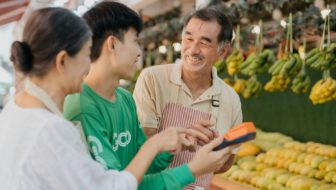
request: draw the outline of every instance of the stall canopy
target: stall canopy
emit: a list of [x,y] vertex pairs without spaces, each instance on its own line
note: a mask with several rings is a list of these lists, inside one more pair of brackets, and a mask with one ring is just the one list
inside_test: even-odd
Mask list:
[[30,0],[0,0],[0,26],[11,22],[19,20],[21,18],[29,4]]

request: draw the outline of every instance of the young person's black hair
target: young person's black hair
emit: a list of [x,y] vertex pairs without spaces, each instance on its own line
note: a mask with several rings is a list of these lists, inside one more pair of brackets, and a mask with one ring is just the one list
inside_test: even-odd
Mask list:
[[86,21],[90,27],[93,33],[92,41],[91,56],[91,61],[95,61],[99,58],[102,48],[104,42],[108,36],[112,35],[119,39],[119,40],[123,42],[124,35],[130,28],[134,28],[139,34],[142,29],[142,21],[140,17],[136,12],[129,8],[125,5],[117,2],[109,1],[104,1],[99,3],[92,8],[83,15],[83,17]]

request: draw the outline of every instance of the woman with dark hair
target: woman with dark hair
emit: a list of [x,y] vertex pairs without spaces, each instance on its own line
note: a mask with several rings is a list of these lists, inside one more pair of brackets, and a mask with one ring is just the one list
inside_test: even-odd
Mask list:
[[[136,156],[123,171],[106,170],[98,163],[92,160],[82,139],[80,130],[74,125],[63,117],[62,112],[64,99],[66,95],[80,91],[84,76],[88,73],[90,62],[91,32],[85,22],[68,10],[61,8],[45,8],[32,13],[24,30],[22,42],[17,41],[12,44],[11,59],[17,69],[24,73],[27,77],[26,85],[23,91],[7,104],[0,116],[0,189],[55,190],[81,189],[79,190],[135,189],[155,156],[159,153],[165,151],[180,151],[182,145],[190,145],[190,141],[184,135],[192,135],[189,129],[176,129],[168,130],[148,140],[142,147]],[[99,146],[96,151],[101,151]]]

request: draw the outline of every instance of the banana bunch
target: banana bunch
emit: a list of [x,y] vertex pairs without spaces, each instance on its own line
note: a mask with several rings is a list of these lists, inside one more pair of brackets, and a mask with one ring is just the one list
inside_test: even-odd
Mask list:
[[315,48],[310,51],[306,56],[306,64],[310,66],[312,68],[318,70],[327,70],[331,69],[336,68],[336,43],[332,43],[331,45],[321,52],[318,48]]
[[271,80],[265,84],[267,85],[264,86],[264,90],[270,92],[274,92],[278,91],[282,92],[287,88],[291,78],[286,75],[274,75],[276,76],[272,76]]
[[242,63],[239,67],[240,72],[245,75],[250,76],[261,73],[265,72],[271,66],[275,60],[275,58],[274,54],[271,50],[267,49],[266,49],[262,52],[257,56],[257,55],[253,53],[249,55],[245,62]]
[[280,75],[289,75],[289,76],[298,74],[302,66],[302,62],[300,56],[296,53],[290,56],[288,61],[284,64],[282,68],[281,67]]
[[268,73],[272,75],[273,76],[279,75],[282,68],[287,61],[287,59],[281,59],[277,60],[268,70]]
[[224,78],[224,80],[223,78],[224,82],[233,88],[233,87],[235,83],[235,81],[229,78]]
[[309,76],[307,74],[303,65],[298,75],[293,79],[291,89],[294,93],[299,94],[308,92],[311,82],[311,80]]
[[256,76],[251,76],[253,77],[250,77],[246,83],[246,87],[242,94],[244,98],[257,97],[260,93],[262,89],[262,84],[257,80]]
[[251,53],[244,62],[240,65],[239,66],[238,68],[241,73],[245,75],[249,75],[247,76],[253,75],[253,71],[251,71],[249,70],[251,66],[250,65],[254,64],[255,60],[256,62],[257,56],[255,53]]
[[238,79],[234,80],[227,78],[225,78],[224,81],[226,83],[234,89],[238,94],[242,94],[244,91],[246,87],[247,83],[247,81],[243,79]]
[[227,65],[227,70],[229,75],[233,75],[237,73],[238,71],[238,67],[243,63],[244,59],[243,55],[239,50],[235,49],[234,50],[230,56],[226,59]]
[[301,59],[298,54],[291,54],[288,59],[281,59],[277,61],[270,67],[268,71],[271,75],[275,76],[276,75],[282,75],[289,76],[298,74],[302,66],[302,63]]
[[336,80],[335,80],[330,77],[327,77],[329,78],[319,80],[312,88],[311,92],[309,97],[313,103],[314,104],[321,104],[332,100],[336,98]]
[[247,83],[247,81],[242,79],[237,79],[234,84],[233,87],[233,88],[238,94],[242,94],[244,91],[246,87]]
[[214,66],[217,70],[217,73],[220,78],[223,78],[225,72],[225,68],[226,64],[225,60],[220,59],[216,61],[214,65]]

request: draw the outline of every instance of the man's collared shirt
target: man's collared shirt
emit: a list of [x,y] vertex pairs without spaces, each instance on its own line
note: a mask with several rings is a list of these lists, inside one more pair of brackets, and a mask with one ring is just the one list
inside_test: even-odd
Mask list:
[[205,91],[198,98],[194,100],[190,91],[182,79],[182,64],[178,63],[179,64],[172,64],[156,66],[144,69],[138,79],[133,96],[137,105],[137,113],[142,127],[154,128],[158,128],[162,117],[163,110],[168,103],[175,103],[201,111],[212,114],[216,124],[216,128],[220,134],[224,134],[229,129],[241,123],[242,121],[242,115],[240,99],[236,92],[221,79],[217,76],[217,72],[215,68],[212,69],[212,85]]

